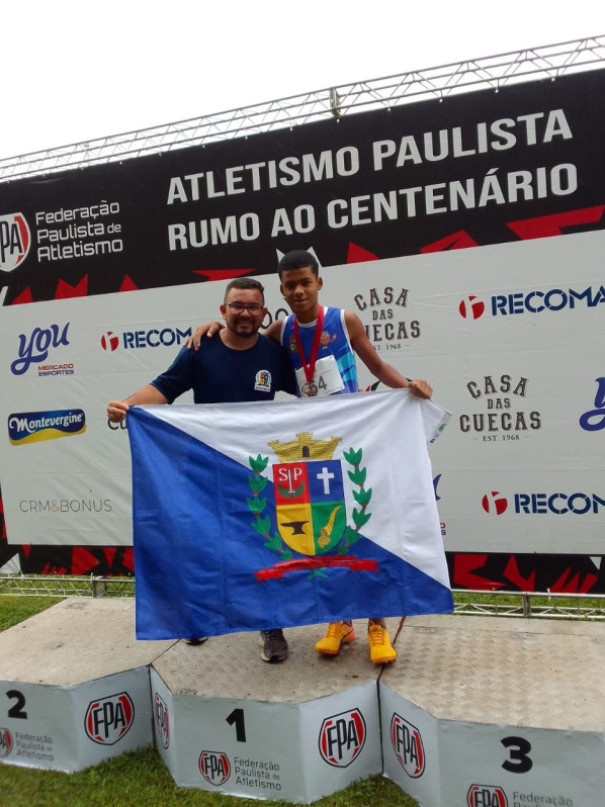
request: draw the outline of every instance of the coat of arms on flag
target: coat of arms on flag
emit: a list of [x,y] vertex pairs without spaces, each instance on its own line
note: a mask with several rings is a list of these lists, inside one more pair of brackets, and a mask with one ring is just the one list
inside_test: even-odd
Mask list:
[[[271,518],[265,511],[266,500],[260,496],[268,480],[261,475],[268,465],[269,457],[248,458],[254,476],[248,477],[253,496],[247,503],[256,520],[251,526],[266,538],[265,546],[280,553],[282,562],[271,569],[256,571],[257,580],[284,575],[287,571],[308,568],[317,570],[334,565],[345,565],[352,569],[372,570],[377,565],[370,561],[361,561],[348,554],[350,548],[361,536],[360,529],[371,517],[368,507],[373,493],[366,486],[366,469],[361,466],[362,449],[342,453],[348,467],[346,475],[355,487],[352,494],[358,506],[352,510],[353,528],[347,521],[342,461],[333,457],[335,449],[341,441],[341,437],[332,437],[327,440],[314,440],[311,432],[297,433],[295,441],[281,443],[277,439],[268,444],[280,461],[272,465],[275,506],[276,531],[271,533]],[[308,559],[290,562],[293,552],[309,557]]]
[[134,407],[127,415],[132,457],[137,636],[142,639],[174,638],[291,626],[377,615],[394,616],[448,612],[453,606],[427,447],[446,421],[449,414],[431,401],[422,401],[404,389],[385,392],[282,401],[193,406]]

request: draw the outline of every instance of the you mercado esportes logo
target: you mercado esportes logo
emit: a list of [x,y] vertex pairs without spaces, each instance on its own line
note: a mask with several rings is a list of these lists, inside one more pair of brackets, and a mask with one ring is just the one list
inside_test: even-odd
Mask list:
[[[344,459],[350,467],[347,471],[347,476],[353,484],[352,495],[359,508],[354,507],[351,514],[354,527],[347,523],[342,461],[333,458],[335,450],[342,438],[332,437],[328,440],[312,440],[312,433],[297,433],[295,441],[281,443],[277,439],[268,444],[281,462],[272,464],[275,500],[275,530],[271,515],[266,512],[267,500],[262,495],[269,480],[263,473],[269,464],[269,457],[248,457],[253,475],[248,477],[252,497],[246,500],[254,519],[250,526],[264,537],[266,547],[280,554],[281,561],[271,568],[256,571],[257,580],[264,580],[283,576],[286,572],[310,569],[313,575],[325,575],[325,568],[331,566],[346,566],[353,570],[377,571],[377,562],[373,560],[361,560],[350,554],[350,547],[363,537],[360,530],[372,517],[368,509],[372,496],[372,489],[366,487],[366,468],[362,466],[363,452],[361,448],[342,452]],[[306,557],[295,559],[293,552]]]

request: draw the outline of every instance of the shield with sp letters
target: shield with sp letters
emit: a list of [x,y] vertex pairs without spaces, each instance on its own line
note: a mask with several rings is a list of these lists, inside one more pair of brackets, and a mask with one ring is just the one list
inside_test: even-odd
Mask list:
[[273,465],[277,528],[282,539],[291,549],[308,556],[321,555],[329,552],[340,541],[346,526],[346,513],[341,462],[337,460],[311,460],[277,464]]

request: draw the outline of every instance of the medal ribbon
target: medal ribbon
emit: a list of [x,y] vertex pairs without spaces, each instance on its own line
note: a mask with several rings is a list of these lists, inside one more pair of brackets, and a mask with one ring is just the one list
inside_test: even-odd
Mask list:
[[297,321],[295,316],[293,322],[293,328],[297,350],[299,354],[306,379],[308,383],[312,382],[314,377],[315,369],[324,319],[324,309],[320,305],[318,313],[318,317],[315,326],[313,339],[310,358],[308,363],[307,363],[301,339]]

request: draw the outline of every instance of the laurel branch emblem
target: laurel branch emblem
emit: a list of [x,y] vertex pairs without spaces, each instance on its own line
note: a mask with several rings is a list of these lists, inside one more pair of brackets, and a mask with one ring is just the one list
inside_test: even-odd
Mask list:
[[[270,459],[259,454],[255,457],[248,457],[252,474],[247,478],[252,495],[246,502],[255,519],[251,523],[252,528],[265,539],[264,546],[280,554],[282,562],[293,558],[293,553],[273,524],[271,516],[266,511],[267,498],[262,495],[269,480],[264,474]],[[351,516],[354,525],[346,524],[338,543],[331,547],[339,555],[347,555],[351,546],[364,536],[359,532],[372,516],[368,509],[372,496],[372,489],[366,487],[367,468],[362,467],[363,452],[361,448],[351,450],[343,452],[344,459],[350,467],[347,471],[347,475],[355,487],[352,491],[352,495],[359,507],[354,507]],[[297,489],[294,493],[299,493],[301,489]]]

